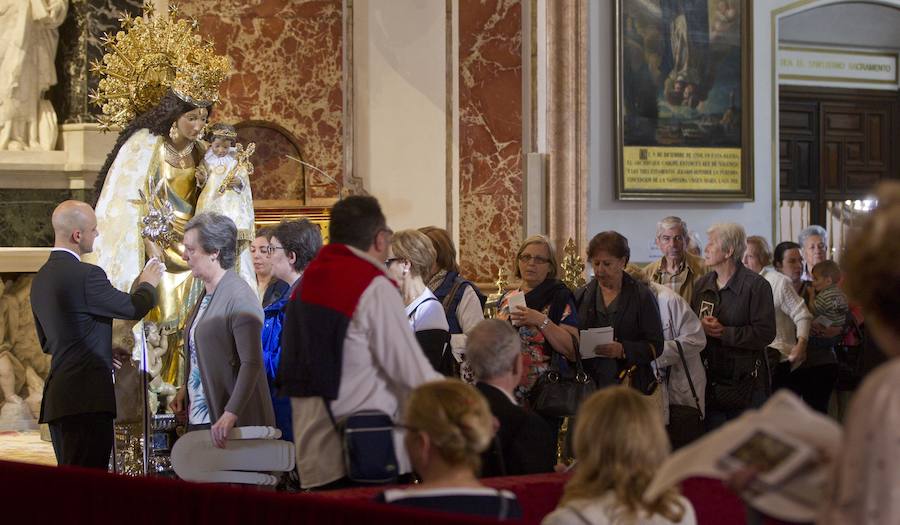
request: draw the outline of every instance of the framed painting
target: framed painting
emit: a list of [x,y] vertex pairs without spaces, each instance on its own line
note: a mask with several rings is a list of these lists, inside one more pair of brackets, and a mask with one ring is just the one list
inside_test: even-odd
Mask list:
[[623,200],[713,201],[753,201],[752,124],[751,0],[615,0],[615,30],[616,197]]

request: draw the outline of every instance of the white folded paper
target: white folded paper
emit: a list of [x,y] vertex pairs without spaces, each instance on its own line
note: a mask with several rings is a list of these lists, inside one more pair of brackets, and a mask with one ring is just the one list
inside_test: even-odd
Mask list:
[[613,342],[614,340],[614,331],[613,327],[602,327],[598,328],[592,328],[580,331],[580,335],[579,346],[582,359],[588,359],[598,357],[594,352],[595,347]]

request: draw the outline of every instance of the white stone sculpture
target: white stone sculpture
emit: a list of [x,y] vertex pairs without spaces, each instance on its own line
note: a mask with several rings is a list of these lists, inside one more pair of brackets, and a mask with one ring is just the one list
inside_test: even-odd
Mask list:
[[[176,392],[174,385],[163,381],[160,375],[163,364],[163,358],[168,350],[169,336],[176,331],[171,327],[152,322],[144,322],[144,329],[147,345],[147,364],[146,369],[149,375],[149,390],[148,403],[151,414],[156,414],[162,401],[163,407],[167,407]],[[138,356],[135,361],[141,361]]]
[[36,427],[36,419],[39,414],[45,378],[49,370],[50,356],[44,354],[38,341],[31,311],[30,294],[32,275],[23,275],[16,280],[5,284],[0,281],[0,430],[22,430]]
[[45,98],[48,89],[57,82],[55,61],[58,39],[58,28],[65,18],[68,6],[68,0],[0,0],[0,150],[23,151],[49,151],[55,147],[58,133],[57,117],[50,101]]

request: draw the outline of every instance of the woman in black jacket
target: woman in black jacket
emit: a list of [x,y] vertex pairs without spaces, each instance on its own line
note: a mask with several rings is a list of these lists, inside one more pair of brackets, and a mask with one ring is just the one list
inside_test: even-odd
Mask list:
[[654,377],[650,364],[662,351],[663,342],[662,327],[656,299],[649,287],[629,276],[624,270],[630,258],[630,251],[627,239],[616,231],[606,231],[595,235],[588,244],[587,257],[593,269],[594,279],[576,292],[576,303],[580,330],[598,327],[614,327],[614,342],[594,347],[593,352],[597,357],[584,360],[585,370],[599,388],[617,383],[620,373],[636,365],[635,386],[646,388]]

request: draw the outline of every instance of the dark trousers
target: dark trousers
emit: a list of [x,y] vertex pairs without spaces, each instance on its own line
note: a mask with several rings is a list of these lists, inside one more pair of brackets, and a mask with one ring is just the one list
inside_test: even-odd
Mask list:
[[781,386],[789,389],[799,396],[803,401],[813,409],[823,414],[827,414],[829,401],[837,379],[838,367],[837,363],[832,363],[806,368],[802,367],[790,372],[789,368]]
[[59,465],[69,465],[108,470],[114,437],[113,430],[113,415],[108,413],[87,413],[65,416],[48,423],[56,459]]

